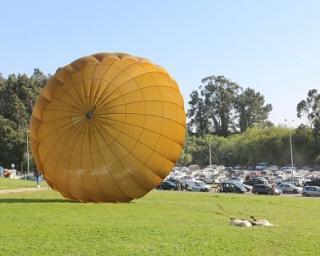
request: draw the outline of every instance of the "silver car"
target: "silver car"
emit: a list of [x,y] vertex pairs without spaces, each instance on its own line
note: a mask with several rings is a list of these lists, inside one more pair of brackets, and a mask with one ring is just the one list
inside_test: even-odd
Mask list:
[[302,195],[305,196],[320,196],[320,187],[318,186],[305,186],[302,191]]
[[282,190],[284,194],[285,193],[300,193],[302,192],[302,188],[298,187],[293,184],[289,183],[282,183],[278,185],[278,188]]

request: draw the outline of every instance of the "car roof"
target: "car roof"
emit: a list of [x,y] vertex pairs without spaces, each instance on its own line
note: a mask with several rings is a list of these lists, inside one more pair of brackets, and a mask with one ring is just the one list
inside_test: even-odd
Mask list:
[[238,187],[244,187],[244,185],[243,184],[239,182],[235,182],[231,181],[232,182],[221,182],[221,184],[230,184],[234,185]]
[[266,186],[271,187],[271,185],[269,184],[255,184],[254,187],[265,187]]

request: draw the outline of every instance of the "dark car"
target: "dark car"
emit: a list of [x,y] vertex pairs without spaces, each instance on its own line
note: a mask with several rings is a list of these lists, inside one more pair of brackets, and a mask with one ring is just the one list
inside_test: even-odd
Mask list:
[[257,184],[268,184],[268,180],[263,177],[255,177],[247,179],[246,179],[244,183],[245,184],[252,186],[256,185]]
[[307,186],[319,186],[320,188],[320,179],[316,180],[313,180],[305,183],[304,186],[304,187]]
[[237,183],[229,182],[223,182],[219,184],[220,188],[220,192],[229,193],[243,193],[247,192],[246,188],[245,188],[241,185]]
[[178,180],[171,177],[167,179],[164,181],[169,181],[176,184],[177,187],[179,185],[179,181]]
[[163,181],[163,183],[162,181],[158,187],[157,187],[158,189],[167,190],[176,190],[177,188],[177,187],[176,183],[175,183],[171,181]]
[[268,184],[255,184],[252,189],[252,193],[256,194],[260,194],[275,195],[280,195],[282,191],[279,189],[275,187],[273,189],[272,185]]

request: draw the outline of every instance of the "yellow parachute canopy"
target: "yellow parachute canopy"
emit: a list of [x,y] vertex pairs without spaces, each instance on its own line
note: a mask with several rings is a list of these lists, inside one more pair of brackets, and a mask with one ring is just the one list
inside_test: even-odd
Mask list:
[[44,176],[51,188],[58,191],[65,197],[84,202],[103,202],[107,201],[116,202],[126,202],[143,196],[158,185],[166,176],[179,158],[185,138],[185,116],[183,99],[177,84],[163,68],[152,63],[146,59],[119,53],[101,53],[81,58],[58,70],[45,86],[35,104],[30,124],[30,132],[32,152],[38,169]]

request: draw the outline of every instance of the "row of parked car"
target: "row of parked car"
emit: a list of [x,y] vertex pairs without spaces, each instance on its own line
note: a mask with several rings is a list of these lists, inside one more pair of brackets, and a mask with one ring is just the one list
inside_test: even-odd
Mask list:
[[[320,196],[320,181],[308,184],[303,188],[297,186],[293,184],[286,182],[278,184],[269,184],[268,180],[262,177],[253,177],[243,182],[234,178],[228,181],[217,184],[217,191],[225,193],[242,193],[251,192],[256,194],[279,195],[283,193],[292,193],[301,194],[304,196]],[[157,188],[164,190],[182,190],[191,191],[208,192],[211,190],[211,186],[201,181],[197,180],[190,179],[178,180],[170,178],[162,182]]]
[[229,182],[223,182],[219,184],[220,190],[220,192],[229,193],[242,193],[251,192],[255,194],[260,194],[275,195],[279,195],[283,192],[280,189],[270,184],[256,184],[252,186],[243,183]]
[[157,189],[166,190],[182,190],[191,191],[204,192],[208,192],[211,190],[211,186],[204,183],[204,182],[197,180],[187,180],[183,182],[180,182],[176,180],[172,179],[168,179],[160,183],[160,184],[157,188]]
[[320,180],[316,181],[312,181],[305,184],[304,188],[299,187],[294,184],[286,182],[277,184],[269,184],[268,180],[262,177],[254,177],[242,183],[240,182],[224,182],[220,184],[221,192],[226,192],[243,193],[251,191],[252,193],[257,194],[279,195],[282,193],[286,193],[301,194],[304,196],[320,196]]

